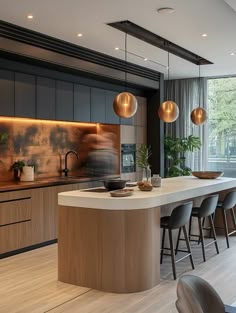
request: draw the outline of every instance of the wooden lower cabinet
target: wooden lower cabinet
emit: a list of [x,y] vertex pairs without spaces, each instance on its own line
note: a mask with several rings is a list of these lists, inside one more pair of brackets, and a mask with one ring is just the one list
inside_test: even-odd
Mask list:
[[[60,192],[74,190],[81,188],[80,184],[67,184],[69,185],[54,186],[39,188],[16,191],[12,191],[0,193],[0,256],[10,252],[52,240],[57,239],[57,229],[58,193]],[[87,185],[82,184],[82,188],[86,188]]]

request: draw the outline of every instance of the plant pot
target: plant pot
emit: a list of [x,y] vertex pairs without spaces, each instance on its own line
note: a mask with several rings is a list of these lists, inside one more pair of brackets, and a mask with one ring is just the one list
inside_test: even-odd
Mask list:
[[20,181],[34,181],[34,167],[32,166],[25,166],[24,165],[23,170],[20,176]]

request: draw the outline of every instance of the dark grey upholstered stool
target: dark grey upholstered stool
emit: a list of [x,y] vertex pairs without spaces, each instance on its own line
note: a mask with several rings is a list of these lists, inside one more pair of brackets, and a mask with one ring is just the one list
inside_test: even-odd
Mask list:
[[179,313],[236,313],[236,307],[225,305],[220,297],[216,291],[208,282],[201,278],[193,275],[183,275],[179,280],[177,286],[177,296],[176,307]]
[[[217,194],[218,195],[213,195],[209,196],[203,200],[200,206],[201,207],[193,207],[190,220],[189,227],[189,240],[192,241],[196,241],[200,243],[201,243],[203,259],[205,263],[206,260],[205,253],[205,247],[209,245],[214,243],[216,248],[217,254],[219,254],[219,251],[216,236],[215,229],[213,221],[213,217],[212,217],[215,212],[219,195]],[[210,234],[212,233],[214,237],[209,236],[209,237],[214,239],[206,244],[205,245],[204,238],[203,225],[203,221],[207,216],[208,218],[210,227]],[[191,223],[192,217],[198,217],[199,235],[197,235],[191,234]],[[176,248],[177,250],[180,238],[180,232],[182,231],[179,231]],[[198,237],[198,240],[195,240],[190,237]]]
[[[186,224],[188,224],[191,215],[192,207],[192,202],[190,202],[180,205],[173,209],[173,210],[170,216],[165,216],[161,218],[161,228],[163,228],[162,244],[161,249],[161,256],[160,263],[162,264],[163,259],[163,255],[169,255],[171,256],[173,273],[174,279],[176,279],[176,272],[175,263],[179,262],[180,261],[189,256],[190,258],[191,264],[193,269],[194,269],[194,265],[192,256],[191,251],[190,245],[186,228]],[[187,247],[187,250],[177,250],[183,252],[187,252],[187,254],[179,259],[175,261],[175,253],[173,244],[172,231],[172,230],[176,229],[183,229],[184,234]],[[167,228],[168,229],[169,239],[170,248],[168,248],[164,247],[165,236],[165,232]],[[165,254],[163,250],[170,250],[170,254]]]
[[[219,201],[217,205],[217,209],[221,209],[222,213],[224,228],[224,230],[227,246],[228,249],[230,247],[229,242],[229,236],[235,233],[236,231],[236,221],[235,216],[234,207],[236,204],[236,190],[228,192],[222,202]],[[229,211],[230,211],[234,227],[234,228],[230,233],[228,227],[226,212]]]

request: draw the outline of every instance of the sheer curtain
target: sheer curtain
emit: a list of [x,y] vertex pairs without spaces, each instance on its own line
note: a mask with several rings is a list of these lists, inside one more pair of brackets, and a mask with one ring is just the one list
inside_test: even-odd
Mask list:
[[[179,108],[179,115],[178,119],[174,123],[165,123],[165,135],[173,137],[185,137],[189,135],[199,136],[202,144],[202,145],[200,150],[192,153],[186,153],[186,161],[185,165],[190,167],[193,170],[205,170],[207,165],[208,141],[208,125],[207,121],[203,126],[197,126],[192,123],[190,115],[193,109],[199,106],[204,107],[207,111],[207,80],[204,78],[194,78],[190,79],[171,80],[165,83],[165,90],[166,92],[168,87],[168,95],[169,100],[175,101]],[[200,103],[199,100],[199,95],[200,97]]]

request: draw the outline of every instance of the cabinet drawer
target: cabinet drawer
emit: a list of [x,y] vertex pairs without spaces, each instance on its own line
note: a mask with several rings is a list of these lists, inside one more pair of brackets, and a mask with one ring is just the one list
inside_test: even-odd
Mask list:
[[32,240],[31,227],[32,229],[31,221],[27,221],[21,223],[13,224],[1,227],[0,228],[0,254],[19,249],[29,246],[32,244]]
[[24,221],[31,220],[31,198],[26,198],[24,199],[20,199],[10,200],[6,202],[0,202],[0,226],[12,224],[17,223]]

